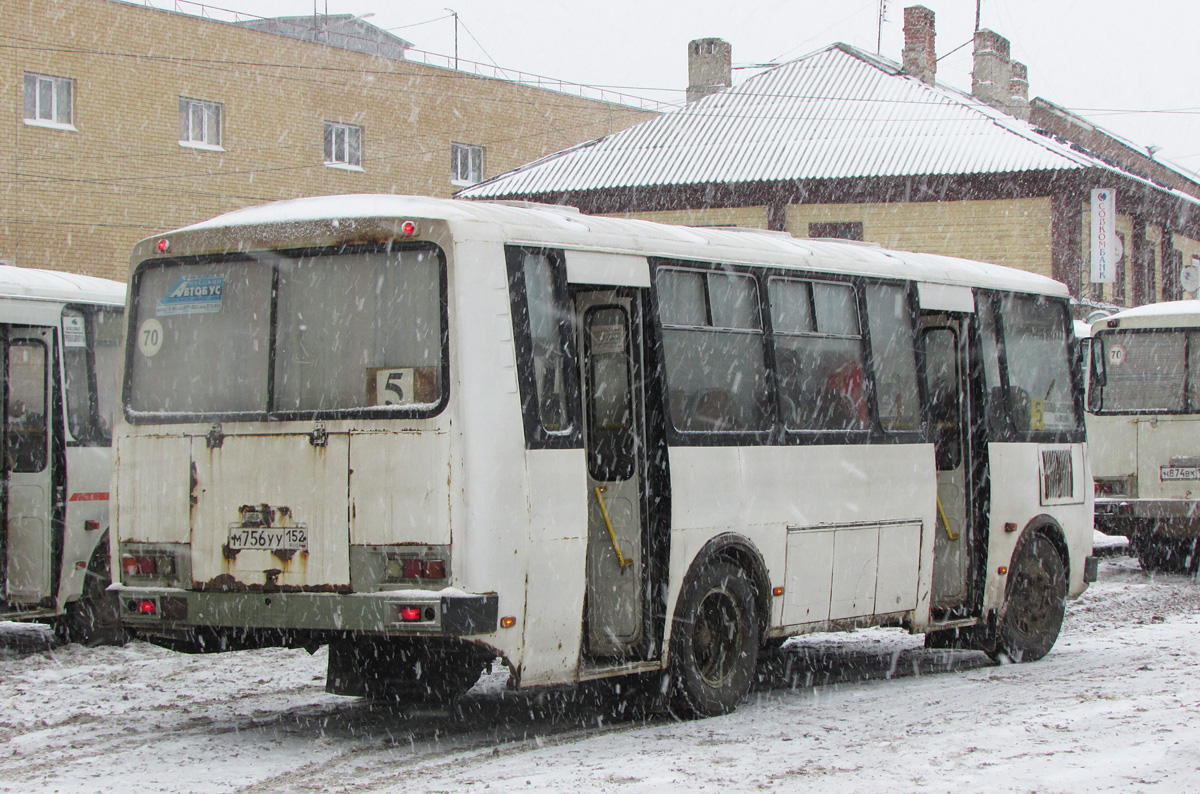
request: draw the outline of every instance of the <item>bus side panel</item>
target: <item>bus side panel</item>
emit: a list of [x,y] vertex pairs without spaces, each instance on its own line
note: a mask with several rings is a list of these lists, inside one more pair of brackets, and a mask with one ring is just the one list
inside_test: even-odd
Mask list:
[[[717,533],[733,531],[748,537],[763,556],[772,586],[805,583],[772,603],[771,627],[837,618],[912,611],[914,624],[924,625],[928,616],[932,567],[936,483],[931,445],[853,445],[831,446],[675,447],[671,449],[673,524],[671,610],[687,569],[704,544]],[[867,569],[851,564],[839,569],[836,561],[865,543],[872,551]],[[812,557],[799,552],[813,544],[826,552]],[[790,544],[797,570],[784,570]],[[829,586],[813,584],[820,577],[828,577]],[[802,603],[807,597],[823,603]],[[885,603],[875,604],[882,591]]]
[[[1061,525],[1068,546],[1070,577],[1069,596],[1077,596],[1087,587],[1084,578],[1084,559],[1092,551],[1092,508],[1091,477],[1085,461],[1086,446],[1082,444],[991,443],[988,448],[990,476],[992,482],[988,556],[983,607],[985,611],[996,609],[1004,602],[1007,577],[999,572],[999,567],[1010,565],[1015,547],[1025,528],[1039,515],[1050,515]],[[1045,451],[1070,447],[1073,491],[1069,498],[1045,499],[1042,492],[1041,459]],[[1015,525],[1016,531],[1005,531],[1005,524]]]
[[520,675],[522,670],[522,634],[526,613],[527,567],[530,553],[528,523],[530,516],[529,471],[512,463],[526,458],[504,250],[498,242],[461,242],[446,251],[449,261],[451,373],[451,533],[454,543],[453,569],[456,586],[473,593],[497,593],[499,616],[517,618],[517,625],[481,639],[496,647]]
[[526,464],[529,475],[529,545],[526,619],[523,632],[522,685],[539,685],[563,683],[575,680],[581,651],[583,607],[586,586],[585,569],[587,546],[587,487],[583,456],[580,450],[534,450],[527,453]]
[[[112,457],[111,447],[67,447],[66,452],[68,474],[68,488],[62,574],[59,590],[59,604],[63,605],[79,596],[82,592],[87,567],[99,543],[109,529],[109,497]],[[96,529],[86,529],[87,521],[96,521]]]
[[[1135,475],[1138,469],[1138,416],[1104,416],[1088,414],[1086,419],[1088,440],[1094,475],[1098,477],[1124,477]],[[1194,454],[1193,450],[1187,454]]]

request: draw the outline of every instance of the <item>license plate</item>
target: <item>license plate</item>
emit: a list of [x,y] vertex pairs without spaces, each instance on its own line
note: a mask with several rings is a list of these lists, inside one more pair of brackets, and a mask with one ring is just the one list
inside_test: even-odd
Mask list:
[[1161,481],[1200,481],[1200,467],[1169,467],[1165,466],[1160,468],[1161,477]]
[[307,550],[307,527],[267,527],[255,528],[235,526],[229,529],[228,546],[229,550]]

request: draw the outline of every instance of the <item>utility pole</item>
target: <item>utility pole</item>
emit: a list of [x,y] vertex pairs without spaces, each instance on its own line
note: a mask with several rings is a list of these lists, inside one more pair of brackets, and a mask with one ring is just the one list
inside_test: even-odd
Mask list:
[[458,13],[452,9],[448,8],[444,8],[454,17],[454,44],[455,70],[459,69],[458,31],[459,23]]
[[879,0],[877,27],[877,45],[876,54],[881,56],[882,28],[885,20],[887,0]]
[[975,32],[977,33],[980,29],[981,17],[981,6],[982,0],[976,0]]

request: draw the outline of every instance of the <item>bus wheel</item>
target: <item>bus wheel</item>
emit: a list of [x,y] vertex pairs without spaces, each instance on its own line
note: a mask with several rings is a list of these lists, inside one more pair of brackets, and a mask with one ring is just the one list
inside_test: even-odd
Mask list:
[[[79,599],[68,604],[64,615],[57,619],[54,626],[56,634],[62,642],[74,642],[87,645],[122,645],[127,638],[119,622],[119,604],[115,595],[106,591],[111,581],[108,555],[98,550],[86,572],[84,586]],[[103,540],[98,546],[106,552],[108,548],[107,542]]]
[[1058,637],[1063,622],[1068,585],[1064,564],[1052,543],[1042,535],[1035,533],[1022,544],[1011,566],[1008,583],[1006,609],[999,628],[997,647],[989,654],[994,659],[1006,658],[1014,662],[1030,662],[1039,660],[1049,652]]
[[1150,531],[1141,533],[1135,536],[1133,546],[1141,567],[1147,572],[1180,573],[1196,572],[1200,554],[1195,538],[1181,539],[1169,538]]
[[671,642],[672,705],[689,716],[712,716],[731,712],[748,691],[756,666],[759,643],[754,589],[741,568],[728,562],[717,562],[704,566],[685,586],[676,610]]

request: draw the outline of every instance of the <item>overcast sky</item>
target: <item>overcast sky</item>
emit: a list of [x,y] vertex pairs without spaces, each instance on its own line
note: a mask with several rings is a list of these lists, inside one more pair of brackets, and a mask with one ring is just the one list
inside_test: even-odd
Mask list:
[[[846,42],[874,53],[879,39],[879,0],[498,0],[211,0],[212,5],[265,17],[323,12],[362,15],[372,24],[392,31],[422,50],[453,55],[455,27],[446,6],[459,12],[458,51],[461,58],[585,84],[609,86],[681,101],[687,80],[685,47],[691,38],[720,37],[732,43],[735,83],[756,72],[736,67],[794,59],[834,42]],[[1200,86],[1196,66],[1200,37],[1200,3],[1195,0],[982,0],[981,25],[1010,39],[1013,58],[1029,66],[1030,93],[1069,108],[1138,145],[1160,147],[1159,157],[1200,171]],[[939,81],[969,91],[976,0],[928,0],[922,4],[936,12]],[[890,1],[882,29],[882,55],[899,62],[903,39],[903,8],[916,2]],[[174,7],[174,0],[150,0],[151,5]]]

